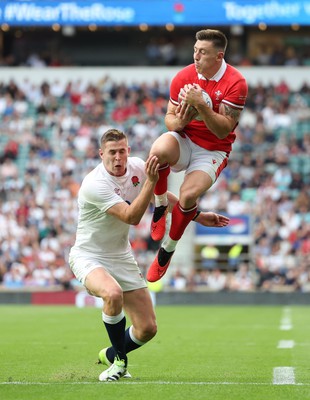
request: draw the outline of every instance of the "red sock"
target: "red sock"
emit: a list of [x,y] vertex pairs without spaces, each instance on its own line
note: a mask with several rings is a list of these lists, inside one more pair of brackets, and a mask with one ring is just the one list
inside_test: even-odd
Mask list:
[[154,193],[156,195],[161,195],[167,192],[168,188],[168,176],[170,173],[170,165],[168,164],[164,164],[160,166],[159,171],[159,179],[155,186]]
[[197,206],[196,205],[193,207],[189,209],[182,209],[178,201],[178,203],[173,207],[171,219],[171,225],[169,235],[172,240],[179,240],[182,236],[187,226],[195,215],[197,210]]

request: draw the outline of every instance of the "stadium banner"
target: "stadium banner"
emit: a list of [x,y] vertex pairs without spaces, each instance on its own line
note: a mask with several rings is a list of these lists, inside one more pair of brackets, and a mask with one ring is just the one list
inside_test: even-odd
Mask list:
[[168,24],[179,26],[193,26],[244,25],[256,25],[262,22],[271,25],[290,25],[294,24],[305,25],[310,25],[310,0],[304,0],[234,0],[230,1],[206,0],[185,0],[181,1],[171,0],[120,0],[116,1],[92,0],[75,1],[69,0],[64,1],[54,0],[1,0],[0,5],[0,23],[15,26],[50,26],[54,24],[77,26],[85,26],[92,24],[99,26],[133,26],[143,24],[147,24],[151,26],[160,26]]
[[62,290],[64,291],[33,291],[31,294],[31,304],[34,305],[44,305],[42,304],[49,305],[65,305],[63,304],[70,305],[74,305],[75,303],[76,297],[76,293],[74,290],[70,290],[66,291]]
[[81,291],[77,293],[75,297],[75,306],[79,308],[90,307],[102,308],[103,304],[103,303],[102,299],[91,295],[85,291]]
[[219,228],[211,227],[206,227],[200,224],[199,223],[195,224],[195,238],[194,240],[195,244],[204,244],[210,242],[217,243],[215,244],[229,245],[233,244],[237,242],[241,244],[247,245],[251,244],[253,239],[252,230],[252,220],[249,215],[245,215],[231,216],[228,215],[230,221],[228,225],[224,227]]

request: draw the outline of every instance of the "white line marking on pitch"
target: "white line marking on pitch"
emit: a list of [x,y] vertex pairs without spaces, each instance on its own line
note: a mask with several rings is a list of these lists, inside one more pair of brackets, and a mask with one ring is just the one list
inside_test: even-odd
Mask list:
[[295,377],[294,368],[290,367],[275,367],[273,370],[273,384],[276,385],[295,385]]
[[280,324],[280,328],[279,329],[283,331],[288,331],[292,329],[293,325],[292,326],[291,316],[291,312],[290,308],[284,308],[283,311],[283,313]]
[[[279,383],[273,383],[251,382],[186,382],[164,381],[134,381],[123,380],[115,382],[89,382],[85,381],[75,382],[23,382],[19,381],[5,382],[0,382],[0,386],[3,385],[30,385],[41,385],[45,386],[52,385],[103,385],[107,384],[128,385],[181,385],[199,385],[203,386],[214,385],[237,385],[260,386],[270,386],[274,384],[281,384]],[[310,383],[294,383],[294,385],[299,386],[310,386]],[[289,384],[288,382],[284,384]]]
[[290,349],[294,347],[295,345],[295,344],[294,340],[280,340],[278,343],[278,344],[277,348],[280,349]]
[[281,320],[280,330],[284,331],[288,331],[292,329],[292,324],[290,323],[286,323],[282,321]]

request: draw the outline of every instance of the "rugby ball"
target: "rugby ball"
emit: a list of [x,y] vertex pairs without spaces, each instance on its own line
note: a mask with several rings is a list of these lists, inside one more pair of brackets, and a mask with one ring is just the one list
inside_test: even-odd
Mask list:
[[[204,101],[205,101],[208,107],[212,108],[213,106],[212,100],[207,92],[203,90],[202,92]],[[183,104],[183,100],[181,100],[180,95],[184,90],[185,89],[181,88],[178,99],[179,103]],[[196,120],[201,121],[203,120],[199,114],[195,117]]]

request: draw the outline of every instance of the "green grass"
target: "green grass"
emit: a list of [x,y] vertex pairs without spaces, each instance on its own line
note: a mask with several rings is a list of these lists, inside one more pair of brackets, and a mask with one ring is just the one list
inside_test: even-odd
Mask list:
[[[129,354],[129,369],[134,379],[110,383],[100,383],[97,378],[104,368],[96,363],[98,351],[109,343],[101,318],[100,309],[90,308],[81,309],[64,306],[0,306],[0,313],[0,400],[16,399],[55,400],[100,399],[153,400],[164,399],[173,400],[190,399],[235,400],[251,399],[255,400],[310,399],[310,307],[254,306],[160,306],[156,307],[159,331],[156,337],[144,347]],[[295,385],[273,385],[273,367],[293,367],[295,372]],[[292,322],[292,330],[280,331],[280,322],[287,308]],[[279,340],[295,340],[295,346],[290,349],[277,349]]]

